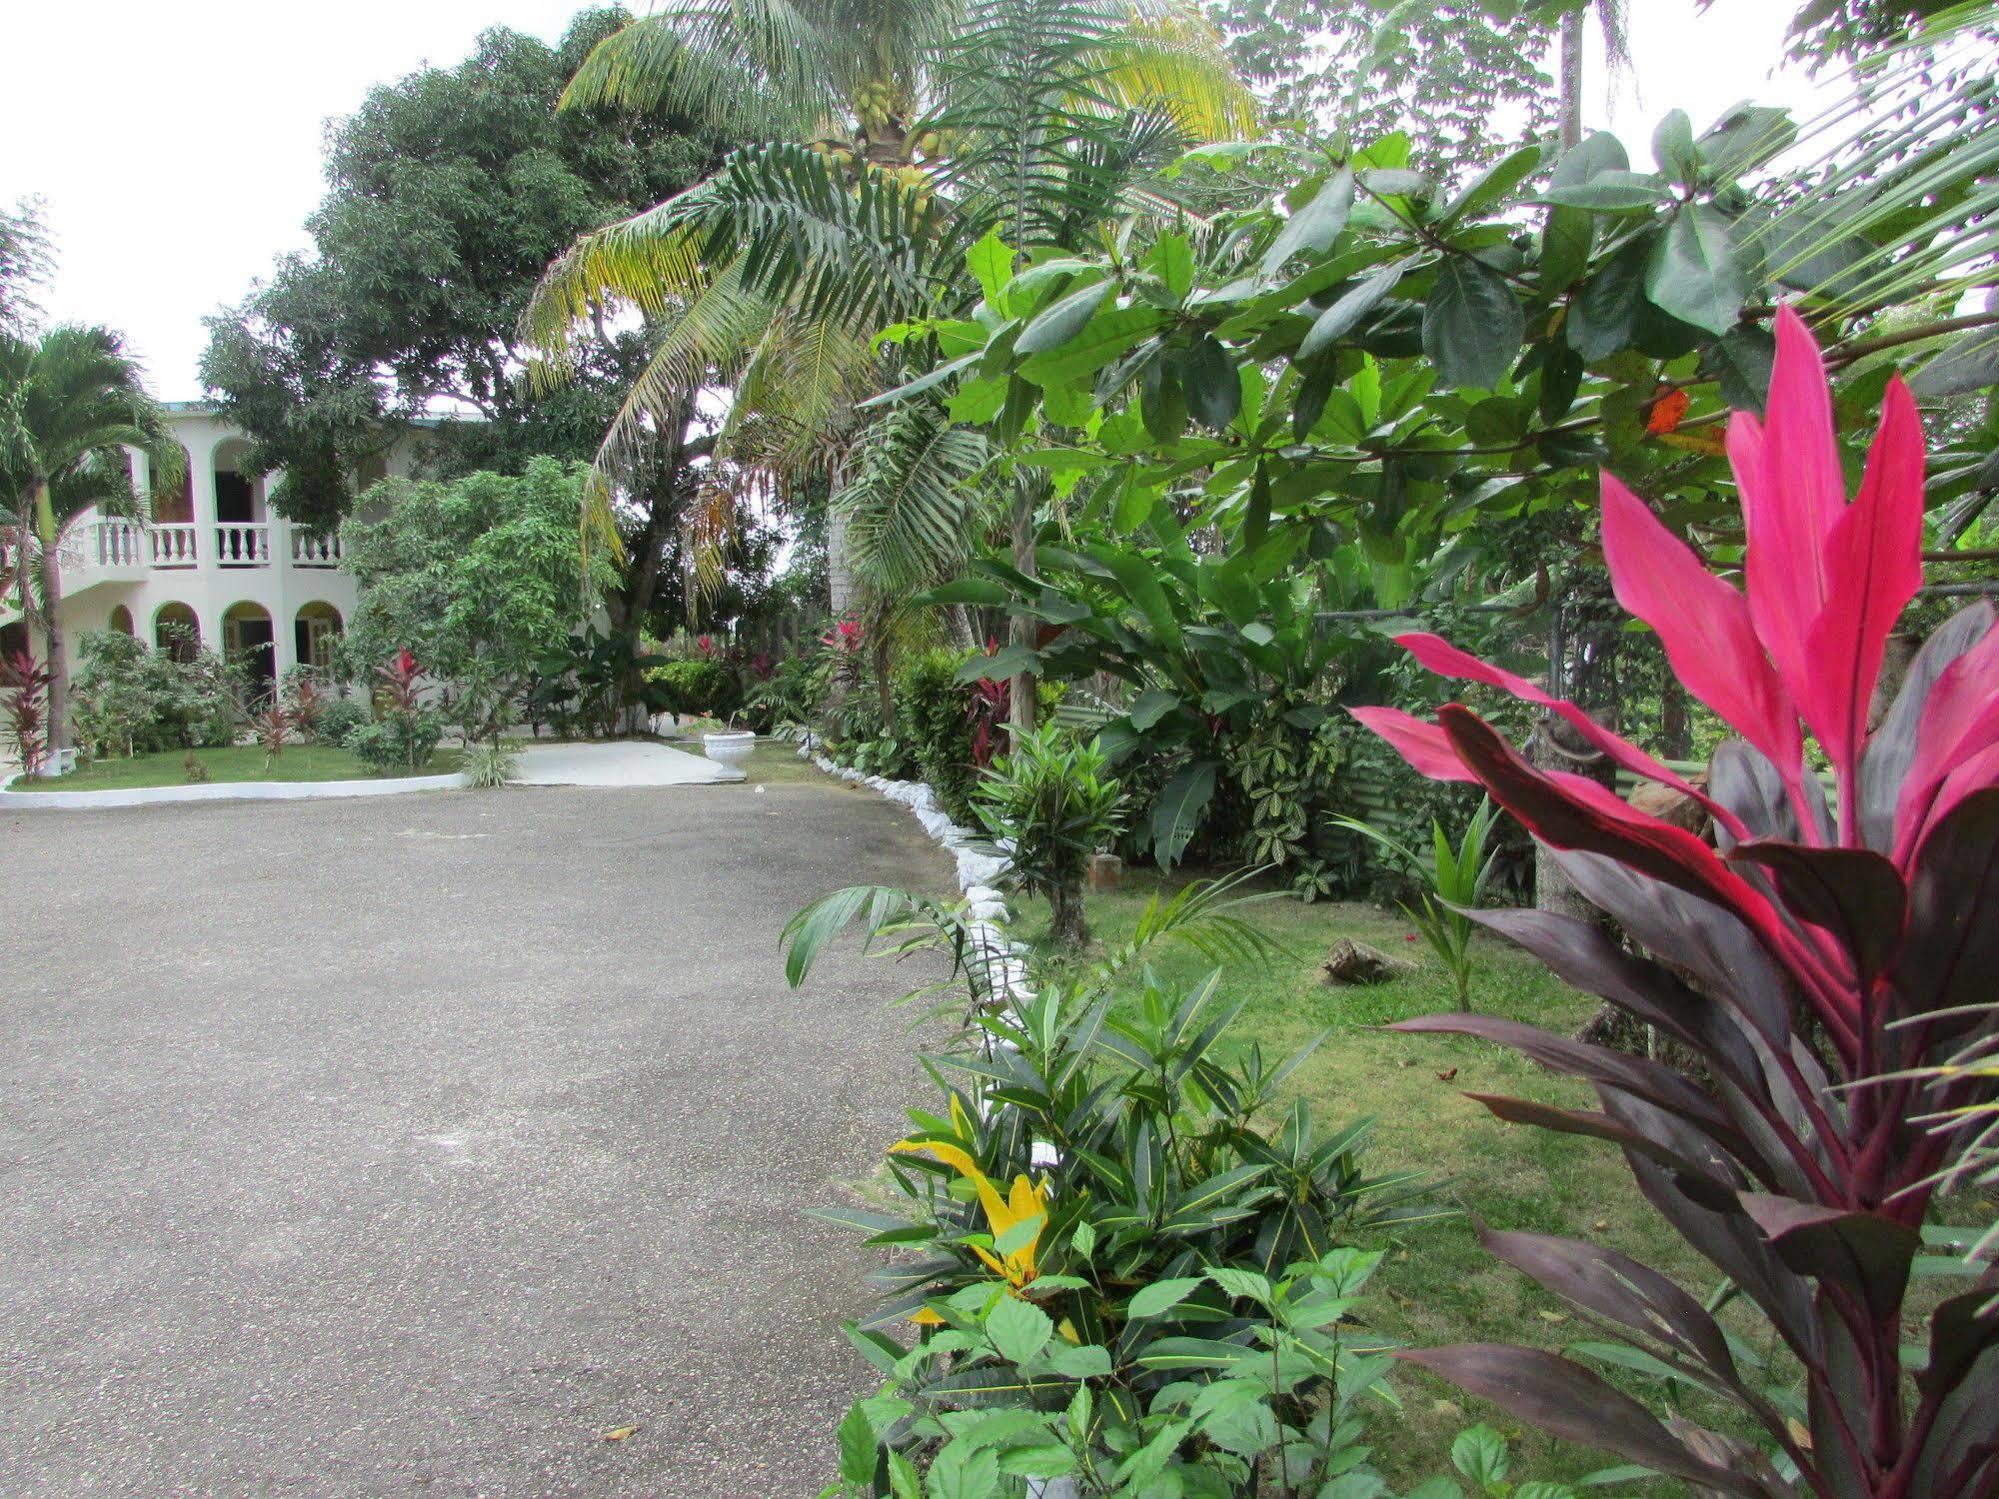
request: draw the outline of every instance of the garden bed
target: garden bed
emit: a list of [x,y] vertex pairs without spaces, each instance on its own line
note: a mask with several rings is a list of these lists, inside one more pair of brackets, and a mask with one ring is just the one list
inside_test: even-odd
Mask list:
[[[1286,1084],[1286,1097],[1303,1095],[1326,1131],[1366,1115],[1379,1120],[1367,1163],[1371,1170],[1416,1168],[1435,1173],[1458,1216],[1398,1233],[1381,1245],[1389,1251],[1371,1287],[1364,1318],[1370,1329],[1414,1346],[1490,1340],[1559,1349],[1599,1335],[1526,1278],[1490,1256],[1478,1242],[1476,1223],[1574,1236],[1610,1245],[1705,1292],[1715,1277],[1642,1201],[1618,1152],[1550,1132],[1502,1124],[1465,1093],[1499,1093],[1570,1107],[1593,1106],[1587,1088],[1534,1067],[1509,1050],[1459,1037],[1399,1035],[1381,1028],[1395,1021],[1455,1007],[1450,980],[1401,914],[1363,905],[1279,898],[1249,908],[1250,920],[1291,951],[1268,962],[1225,968],[1221,994],[1248,1000],[1238,1031],[1274,1065],[1323,1030],[1331,1033]],[[1405,1408],[1369,1428],[1379,1464],[1392,1480],[1414,1482],[1437,1471],[1440,1455],[1471,1419],[1486,1419],[1520,1442],[1518,1471],[1547,1480],[1572,1479],[1610,1464],[1605,1454],[1557,1443],[1413,1368],[1395,1376]],[[1478,938],[1475,1009],[1568,1032],[1593,1015],[1597,1003],[1560,983],[1534,960],[1493,939]],[[1318,968],[1333,943],[1346,936],[1417,963],[1414,975],[1362,989],[1329,986]],[[1134,871],[1120,891],[1090,894],[1085,906],[1094,944],[1128,941],[1145,900],[1163,885],[1156,873]],[[1213,968],[1201,955],[1169,943],[1148,954],[1149,970],[1170,996],[1187,992]],[[1018,900],[1014,935],[1046,948],[1050,915],[1045,901]],[[1759,1320],[1744,1316],[1735,1327],[1767,1351]],[[1709,1409],[1707,1419],[1726,1426],[1729,1416]]]
[[[277,783],[322,782],[404,778],[397,775],[379,776],[352,752],[336,746],[292,746],[266,766],[264,750],[256,746],[161,752],[94,761],[65,776],[12,781],[5,789],[18,793],[84,792],[256,782]],[[456,750],[440,750],[426,767],[407,774],[428,778],[454,774],[460,766]],[[207,771],[206,781],[190,781],[185,765],[189,754]]]

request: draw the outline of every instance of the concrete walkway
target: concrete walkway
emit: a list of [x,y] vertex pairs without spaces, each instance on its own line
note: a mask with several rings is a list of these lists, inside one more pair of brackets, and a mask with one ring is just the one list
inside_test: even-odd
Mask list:
[[903,1105],[927,1097],[905,1011],[884,1006],[918,975],[842,953],[801,997],[784,988],[775,936],[813,895],[859,880],[949,887],[950,867],[901,808],[831,782],[715,787],[696,797],[626,789],[461,792],[342,802],[168,806],[52,818],[0,813],[0,860],[11,892],[0,1013],[0,1494],[788,1498],[813,1495],[833,1471],[833,1424],[870,1377],[837,1328],[872,1302],[861,1276],[879,1256],[802,1210],[832,1200],[904,1131]]
[[612,786],[636,787],[717,783],[735,779],[726,775],[721,766],[702,755],[648,741],[619,741],[602,743],[571,743],[530,747],[520,751],[518,784],[540,786]]

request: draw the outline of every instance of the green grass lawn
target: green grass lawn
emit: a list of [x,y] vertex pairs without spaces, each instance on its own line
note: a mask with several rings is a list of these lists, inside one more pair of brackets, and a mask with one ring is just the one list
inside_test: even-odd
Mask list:
[[[333,781],[372,778],[376,773],[347,749],[337,747],[291,745],[266,768],[264,750],[255,746],[163,752],[95,761],[66,776],[15,782],[8,790],[35,792],[106,790],[190,784],[185,765],[189,753],[206,768],[210,783]],[[441,748],[419,775],[443,775],[459,769],[459,751]]]
[[[1467,1039],[1395,1034],[1379,1028],[1391,1021],[1455,1008],[1454,992],[1439,963],[1398,913],[1346,903],[1303,904],[1282,897],[1254,905],[1248,915],[1292,954],[1269,965],[1228,971],[1224,991],[1249,1002],[1236,1031],[1240,1042],[1258,1041],[1274,1061],[1326,1030],[1330,1033],[1289,1084],[1308,1099],[1322,1131],[1367,1114],[1378,1118],[1370,1165],[1433,1171],[1461,1216],[1405,1231],[1375,1246],[1388,1250],[1366,1315],[1376,1329],[1410,1344],[1497,1340],[1552,1348],[1597,1335],[1528,1280],[1488,1255],[1476,1240],[1475,1222],[1601,1241],[1673,1276],[1701,1296],[1715,1285],[1718,1275],[1669,1232],[1638,1193],[1617,1151],[1596,1142],[1500,1123],[1465,1092],[1507,1093],[1569,1106],[1595,1106],[1589,1089],[1543,1072],[1507,1050]],[[1570,1479],[1618,1460],[1557,1444],[1417,1370],[1397,1377],[1405,1409],[1376,1419],[1374,1436],[1391,1477],[1411,1483],[1439,1469],[1453,1435],[1472,1419],[1486,1419],[1519,1442],[1514,1478]],[[1484,1012],[1571,1032],[1594,1012],[1595,1002],[1557,983],[1535,961],[1495,940],[1480,944],[1473,1006]],[[1339,937],[1351,937],[1422,965],[1413,977],[1365,989],[1329,986],[1317,967]],[[1159,878],[1138,872],[1121,891],[1091,896],[1087,910],[1094,940],[1123,941]],[[1152,969],[1167,990],[1184,992],[1210,970],[1198,953],[1169,944],[1153,950]],[[1017,903],[1016,934],[1041,945],[1049,927],[1045,903]],[[1769,1338],[1746,1314],[1735,1325],[1761,1351]],[[1729,1419],[1712,1408],[1688,1414],[1721,1423]]]
[[[744,767],[748,783],[779,784],[805,782],[840,785],[850,784],[832,780],[805,759],[798,758],[796,744],[760,738]],[[692,753],[701,753],[699,738],[678,745]]]

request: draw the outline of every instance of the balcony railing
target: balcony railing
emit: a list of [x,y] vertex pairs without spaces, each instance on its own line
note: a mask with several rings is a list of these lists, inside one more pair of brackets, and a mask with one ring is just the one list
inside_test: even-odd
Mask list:
[[295,528],[291,533],[291,560],[295,566],[317,568],[337,568],[343,560],[342,544],[338,533],[316,533]]
[[268,566],[270,561],[269,525],[261,523],[224,523],[216,527],[217,561],[221,567],[241,567]]
[[151,564],[156,568],[192,568],[198,564],[197,527],[191,523],[152,524],[148,529],[151,545]]
[[[66,529],[59,545],[60,566],[75,578],[74,585],[115,580],[107,575],[154,570],[194,569],[205,564],[229,569],[273,566],[273,549],[294,568],[332,570],[344,565],[344,547],[338,532],[321,533],[279,522],[221,523],[210,527],[187,522],[149,524],[122,518],[86,518]],[[6,541],[0,537],[0,573],[7,569]],[[213,553],[203,544],[205,536],[212,536]]]

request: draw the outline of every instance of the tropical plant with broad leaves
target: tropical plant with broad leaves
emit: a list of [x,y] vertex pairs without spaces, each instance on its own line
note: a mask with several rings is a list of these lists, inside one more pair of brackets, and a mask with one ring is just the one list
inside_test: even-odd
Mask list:
[[[1751,1383],[1711,1314],[1671,1280],[1605,1247],[1530,1233],[1489,1231],[1488,1246],[1592,1318],[1611,1325],[1678,1377],[1741,1404],[1766,1437],[1764,1450],[1659,1419],[1586,1368],[1550,1353],[1477,1344],[1428,1350],[1407,1357],[1563,1436],[1600,1446],[1716,1493],[1945,1499],[1993,1493],[1999,1477],[1992,1413],[1999,1408],[1999,1269],[1972,1264],[1973,1285],[1939,1300],[1912,1350],[1903,1346],[1913,1278],[1954,1261],[1925,1259],[1926,1224],[1964,1135],[1930,1130],[1919,1115],[1988,1107],[1996,1094],[1989,1068],[1923,1078],[1992,1030],[1988,985],[1999,951],[1999,624],[1985,603],[1962,612],[1930,636],[1877,727],[1868,712],[1890,632],[1921,582],[1924,442],[1912,397],[1891,380],[1858,498],[1848,503],[1821,354],[1797,315],[1780,313],[1767,419],[1738,412],[1727,432],[1748,534],[1744,594],[1713,574],[1617,479],[1602,480],[1603,548],[1621,603],[1657,633],[1679,681],[1734,729],[1699,789],[1567,703],[1428,634],[1401,641],[1431,671],[1500,688],[1558,714],[1620,767],[1698,800],[1715,821],[1717,847],[1632,807],[1591,780],[1534,767],[1467,708],[1450,704],[1432,724],[1387,707],[1355,711],[1429,777],[1477,782],[1546,846],[1579,889],[1620,922],[1645,952],[1631,953],[1595,924],[1537,911],[1478,911],[1475,918],[1686,1049],[1696,1073],[1499,1020],[1457,1014],[1404,1022],[1401,1030],[1458,1032],[1498,1041],[1595,1086],[1598,1111],[1483,1097],[1498,1116],[1616,1143],[1652,1205],[1762,1313],[1804,1370],[1803,1404],[1791,1411]],[[1831,805],[1805,754],[1810,735],[1837,783]]]
[[1055,942],[1069,950],[1081,949],[1089,940],[1084,908],[1084,886],[1090,858],[1115,838],[1123,819],[1123,794],[1099,745],[1079,743],[1066,729],[1053,724],[1016,733],[1008,750],[985,773],[974,790],[974,808],[982,823],[1009,849],[1007,870],[1001,877],[1008,888],[1046,897],[1052,906],[1051,929]]
[[26,779],[39,775],[47,760],[50,748],[48,733],[48,695],[52,677],[47,667],[23,647],[0,654],[0,691],[7,695],[6,737]]

